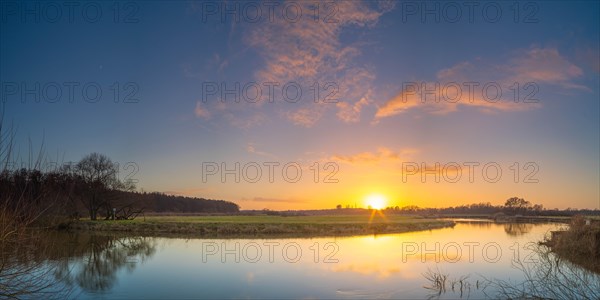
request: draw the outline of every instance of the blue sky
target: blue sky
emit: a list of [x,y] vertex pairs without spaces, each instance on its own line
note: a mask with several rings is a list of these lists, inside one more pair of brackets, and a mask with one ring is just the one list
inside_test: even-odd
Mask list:
[[[549,207],[600,207],[599,4],[591,1],[512,2],[481,2],[473,8],[473,22],[469,20],[469,2],[277,2],[272,21],[264,2],[209,2],[191,1],[93,2],[76,7],[71,21],[66,2],[2,1],[0,30],[0,75],[6,120],[18,127],[18,148],[24,154],[28,147],[28,137],[38,146],[44,136],[48,161],[76,161],[89,152],[102,152],[120,163],[133,162],[140,168],[133,176],[138,180],[138,189],[236,201],[242,208],[327,208],[340,204],[360,203],[370,194],[384,194],[390,205],[446,206],[488,201],[496,204],[516,195]],[[465,177],[458,182],[402,182],[403,163],[497,162],[503,172],[501,181],[488,183],[479,172],[471,183]],[[303,168],[300,182],[287,182],[279,176],[272,183],[263,176],[257,183],[227,177],[223,183],[218,175],[203,183],[203,162],[224,163],[231,167],[252,162],[296,163]],[[224,100],[218,93],[203,98],[208,83],[228,88],[249,86],[250,94],[236,93],[241,100],[238,104],[230,93]],[[35,89],[35,83],[53,98],[57,83],[62,94],[54,103],[23,93],[23,88]],[[293,104],[281,97],[281,89],[287,83],[299,84],[303,96]],[[484,85],[491,82],[501,88],[502,96],[494,103],[480,94]],[[338,183],[322,183],[327,163],[336,164]],[[424,99],[406,86],[441,87]],[[96,103],[87,103],[81,95],[84,86],[94,96],[95,86],[103,93]],[[535,162],[537,183],[525,183],[522,179],[534,169],[522,169],[527,162]],[[253,104],[242,98],[247,95],[252,98],[253,87],[261,86],[262,98]],[[271,104],[266,83],[277,82],[276,96]],[[241,20],[219,14],[225,6],[237,12]],[[310,166],[319,162],[320,173],[316,184]],[[510,166],[519,163],[520,173],[515,184]],[[259,7],[264,17],[253,24],[253,9]],[[324,96],[334,91],[336,103],[323,103]],[[477,83],[471,99],[464,83]],[[314,103],[314,83],[318,83],[320,103]],[[537,103],[523,103],[523,98],[531,92]],[[294,9],[302,9],[303,16],[293,23]],[[438,15],[420,15],[424,5]],[[76,93],[71,104],[67,95],[70,85]],[[514,101],[515,82],[519,84],[519,101]],[[457,83],[463,94],[456,96],[452,83]],[[453,12],[460,11],[461,17],[452,23]],[[316,22],[313,9],[317,3],[320,9]],[[445,95],[456,100],[435,102]],[[54,21],[56,9],[63,14]],[[100,8],[102,15],[95,15],[93,9]]]

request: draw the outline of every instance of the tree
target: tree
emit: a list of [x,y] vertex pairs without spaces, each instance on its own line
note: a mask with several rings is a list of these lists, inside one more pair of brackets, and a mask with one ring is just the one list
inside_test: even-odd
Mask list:
[[111,215],[112,205],[111,197],[108,195],[111,191],[120,190],[125,190],[133,188],[131,182],[121,182],[118,177],[118,165],[105,155],[97,153],[91,153],[79,161],[75,168],[77,173],[82,180],[85,187],[84,197],[82,197],[83,203],[89,211],[91,220],[96,220],[99,209],[104,207],[106,210],[107,218]]
[[537,214],[539,214],[544,210],[543,205],[539,204],[535,204],[532,208],[533,211]]
[[340,204],[339,203],[336,207],[336,209],[339,209],[337,210],[342,209],[342,205]]
[[517,213],[520,212],[525,212],[527,209],[531,204],[530,202],[523,199],[524,198],[513,197],[508,199],[507,199],[505,203],[505,209],[511,212]]

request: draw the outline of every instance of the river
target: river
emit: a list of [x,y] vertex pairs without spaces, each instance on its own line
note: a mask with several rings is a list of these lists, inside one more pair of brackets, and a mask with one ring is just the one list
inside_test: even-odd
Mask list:
[[[309,298],[462,298],[500,297],[506,292],[502,284],[518,288],[520,282],[538,274],[545,264],[553,265],[557,258],[552,254],[540,255],[538,242],[551,231],[566,226],[552,223],[538,224],[513,223],[499,224],[483,220],[458,220],[455,227],[419,232],[347,237],[249,239],[206,239],[101,235],[97,234],[56,232],[47,235],[42,246],[38,246],[39,256],[30,259],[43,260],[47,271],[42,276],[55,279],[57,291],[69,291],[68,296],[78,298]],[[598,293],[600,276],[561,260],[562,269],[582,280],[578,284],[591,288],[592,294]],[[538,293],[548,293],[543,286]]]

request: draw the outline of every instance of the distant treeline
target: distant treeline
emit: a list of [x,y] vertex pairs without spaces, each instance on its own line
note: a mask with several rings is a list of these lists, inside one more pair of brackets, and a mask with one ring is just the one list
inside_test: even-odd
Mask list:
[[[498,214],[532,216],[564,216],[587,215],[600,215],[600,209],[575,209],[569,208],[561,210],[557,208],[549,209],[544,208],[543,205],[530,203],[522,198],[513,197],[506,200],[505,205],[493,205],[489,202],[447,207],[443,208],[425,208],[413,205],[400,207],[398,206],[388,207],[382,210],[386,214],[399,214],[429,216],[444,215],[491,215]],[[261,214],[291,216],[302,215],[358,215],[371,213],[372,209],[346,207],[342,209],[342,205],[337,205],[336,209],[276,211],[264,210],[241,211],[240,214]]]
[[445,208],[422,208],[417,206],[391,207],[386,208],[385,211],[389,213],[402,213],[426,215],[478,215],[490,215],[502,213],[508,215],[547,216],[563,216],[586,215],[600,215],[600,210],[596,209],[575,209],[569,208],[562,210],[557,208],[551,209],[546,209],[540,204],[533,204],[521,198],[513,197],[506,200],[505,205],[493,205],[489,202],[447,207]]
[[13,170],[4,166],[0,172],[0,210],[9,211],[16,218],[24,220],[65,218],[70,219],[85,217],[95,220],[99,218],[110,219],[131,219],[144,212],[201,213],[234,213],[239,211],[239,206],[234,203],[221,200],[211,200],[178,196],[173,196],[160,193],[143,193],[135,192],[135,185],[130,181],[118,179],[118,165],[102,154],[92,153],[84,158],[76,164],[66,164],[52,171],[43,172],[33,163],[33,167]]
[[[483,203],[476,203],[467,205],[453,206],[442,208],[424,208],[413,205],[400,207],[398,206],[384,208],[384,211],[389,214],[399,213],[400,214],[437,215],[491,215],[501,213],[509,215],[547,216],[563,216],[586,215],[600,215],[600,210],[584,209],[573,209],[569,208],[562,210],[557,208],[551,209],[546,209],[540,204],[534,204],[522,198],[517,197],[513,197],[506,200],[505,205],[493,205],[489,202]],[[358,213],[362,209],[350,208],[341,208],[341,205],[338,205],[336,210],[328,210],[326,211],[349,212]]]
[[155,192],[148,193],[144,192],[123,192],[122,197],[126,197],[132,199],[136,199],[140,206],[142,206],[145,212],[168,213],[237,213],[239,210],[239,206],[232,202],[221,200],[214,200],[201,198],[180,196],[168,195],[163,193]]

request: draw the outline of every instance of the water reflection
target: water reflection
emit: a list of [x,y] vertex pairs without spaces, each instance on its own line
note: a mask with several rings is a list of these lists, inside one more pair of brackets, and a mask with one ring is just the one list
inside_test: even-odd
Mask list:
[[[35,254],[37,260],[54,262],[53,274],[64,286],[74,288],[76,298],[200,298],[422,298],[431,296],[431,291],[422,287],[433,287],[422,275],[429,270],[443,270],[447,275],[447,292],[437,295],[442,298],[458,298],[462,296],[474,298],[483,298],[502,287],[496,286],[484,291],[481,285],[481,278],[496,278],[500,280],[526,280],[527,276],[521,269],[515,267],[515,261],[529,261],[535,251],[531,245],[542,239],[547,232],[561,226],[557,224],[499,224],[488,222],[461,222],[454,227],[428,231],[373,236],[270,239],[195,239],[122,236],[82,233],[77,234],[52,232],[36,245],[45,250]],[[592,275],[589,279],[598,280],[598,275]]]
[[461,298],[468,298],[473,290],[480,290],[488,297],[498,299],[600,299],[600,282],[598,274],[579,267],[555,255],[545,246],[539,244],[533,247],[533,255],[528,258],[513,261],[512,267],[522,272],[522,280],[490,278],[482,276],[478,278],[470,278],[471,274],[464,275],[459,277],[455,274],[450,275],[438,269],[427,271],[421,275],[430,283],[423,288],[430,290],[429,299],[438,298],[449,295]]
[[518,236],[523,235],[529,232],[530,232],[534,225],[535,224],[525,223],[508,223],[504,224],[504,230],[508,235],[513,236]]
[[[545,226],[548,224],[540,223],[511,222],[513,223],[501,223],[504,227],[505,233],[511,236],[518,236],[523,235],[528,233],[536,226]],[[469,227],[476,227],[482,229],[489,229],[500,225],[488,219],[454,219],[455,222],[469,225]]]
[[600,280],[599,276],[591,271],[584,269],[561,258],[555,255],[545,246],[539,245],[534,248],[534,256],[535,264],[524,259],[513,262],[513,267],[519,270],[523,273],[525,279],[520,282],[505,280],[491,280],[490,285],[495,292],[495,296],[499,298],[522,299],[600,299]]
[[57,272],[57,277],[61,278],[67,283],[71,285],[75,284],[80,288],[87,292],[101,292],[110,290],[118,280],[117,276],[117,272],[124,268],[130,273],[134,270],[138,262],[143,262],[152,256],[156,251],[154,239],[146,237],[118,237],[106,235],[85,235],[77,242],[84,247],[77,252],[71,254],[69,260],[64,260]]
[[[10,276],[12,289],[17,289],[16,285],[20,285],[19,289],[26,289],[21,292],[22,296],[40,297],[41,295],[59,298],[74,296],[70,291],[75,290],[94,293],[110,290],[118,281],[118,270],[125,269],[131,273],[139,262],[143,262],[152,256],[156,251],[156,241],[152,238],[80,233],[76,234],[64,232],[50,231],[46,232],[32,232],[29,237],[10,251],[3,251],[2,262],[6,264],[12,262],[13,267],[5,267],[1,269],[0,277],[4,279]],[[33,279],[36,283],[32,284]]]

